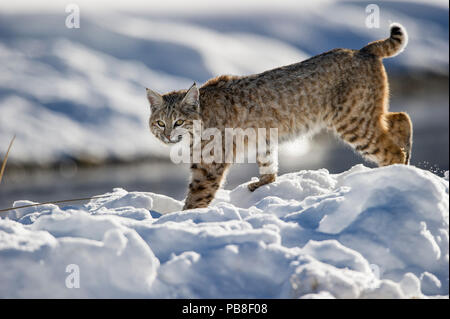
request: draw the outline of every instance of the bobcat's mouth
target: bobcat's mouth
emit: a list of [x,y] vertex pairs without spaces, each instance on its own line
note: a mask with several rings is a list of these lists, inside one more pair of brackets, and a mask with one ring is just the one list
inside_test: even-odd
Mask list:
[[164,143],[169,144],[175,144],[181,141],[182,139],[182,135],[178,135],[176,139],[177,140],[172,140],[172,139],[165,137],[167,136],[162,135],[162,139]]

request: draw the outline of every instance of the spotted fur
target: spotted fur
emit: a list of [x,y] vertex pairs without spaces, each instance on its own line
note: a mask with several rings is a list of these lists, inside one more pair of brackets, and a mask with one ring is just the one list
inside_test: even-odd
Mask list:
[[[404,49],[407,41],[406,31],[400,24],[393,24],[389,38],[373,42],[359,50],[336,49],[320,54],[302,62],[247,76],[237,76],[223,75],[208,81],[198,89],[195,84],[189,90],[172,92],[162,95],[147,89],[147,95],[151,105],[150,127],[153,134],[166,143],[178,142],[177,128],[173,126],[177,119],[183,119],[183,127],[191,132],[193,120],[201,120],[204,128],[213,127],[224,132],[225,128],[277,128],[279,141],[284,141],[306,134],[310,134],[325,128],[333,132],[363,156],[379,165],[409,164],[412,144],[412,126],[409,116],[405,113],[389,113],[388,108],[389,86],[382,58],[396,55]],[[208,206],[223,182],[229,163],[206,163],[202,162],[191,164],[192,177],[184,209],[188,209]],[[259,187],[275,181],[277,172],[277,155],[269,150],[257,160],[260,168],[260,180],[249,184],[249,190],[253,191]],[[157,125],[157,120],[167,123],[164,128]]]

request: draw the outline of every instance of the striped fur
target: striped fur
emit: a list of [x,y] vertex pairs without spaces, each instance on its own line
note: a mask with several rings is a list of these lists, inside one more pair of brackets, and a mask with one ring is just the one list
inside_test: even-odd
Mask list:
[[[301,135],[311,134],[325,128],[333,132],[367,159],[373,161],[379,165],[409,164],[412,144],[412,126],[409,116],[405,113],[389,113],[388,108],[389,86],[382,58],[397,55],[407,44],[407,33],[401,25],[393,24],[389,38],[373,42],[359,50],[335,49],[316,56],[302,62],[247,76],[230,76],[224,75],[210,80],[198,89],[194,84],[189,90],[173,92],[161,95],[148,89],[147,95],[152,107],[150,127],[153,134],[166,143],[176,129],[173,123],[180,118],[184,121],[183,127],[191,131],[193,120],[201,120],[204,128],[216,127],[224,134],[225,128],[240,128],[244,130],[248,128],[277,128],[279,141],[285,141]],[[185,209],[205,207],[211,202],[224,180],[229,164],[225,163],[201,163],[191,164],[192,177],[185,203]],[[277,172],[277,154],[266,152],[264,161],[257,161],[260,168],[260,180],[249,184],[249,190],[253,191],[264,185],[275,181]],[[158,121],[164,121],[165,127],[158,126]],[[267,166],[272,170],[267,172]]]

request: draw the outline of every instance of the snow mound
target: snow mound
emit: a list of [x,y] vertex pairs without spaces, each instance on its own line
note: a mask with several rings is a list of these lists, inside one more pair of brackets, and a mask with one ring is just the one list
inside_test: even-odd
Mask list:
[[[133,192],[118,189],[83,206],[62,207],[47,205],[14,211],[0,221],[0,297],[68,297],[217,298],[408,298],[449,297],[449,214],[448,179],[414,167],[401,165],[372,169],[357,165],[345,173],[334,175],[325,170],[296,172],[280,176],[276,182],[250,193],[244,184],[232,190],[221,190],[210,208],[181,211],[182,203],[163,195]],[[17,206],[31,202],[19,201]]]

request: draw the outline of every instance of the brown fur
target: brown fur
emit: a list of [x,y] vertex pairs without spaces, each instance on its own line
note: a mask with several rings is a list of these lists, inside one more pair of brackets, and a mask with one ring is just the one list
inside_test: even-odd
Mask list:
[[[188,130],[192,129],[192,120],[201,120],[204,128],[214,127],[224,132],[225,128],[277,128],[279,141],[285,141],[303,134],[313,133],[325,128],[335,132],[338,136],[366,158],[380,165],[401,164],[409,164],[412,142],[412,126],[409,116],[405,113],[389,113],[388,108],[389,89],[386,72],[382,63],[382,58],[395,55],[405,46],[406,32],[401,26],[395,25],[391,27],[391,36],[387,39],[374,42],[359,50],[335,49],[295,64],[282,67],[254,75],[240,77],[225,75],[209,80],[198,91],[195,85],[188,91],[179,91],[160,96],[155,92],[148,90],[148,96],[153,109],[149,124],[154,135],[160,138],[162,134],[169,135],[174,128],[172,124],[177,118],[182,118]],[[192,177],[184,209],[206,207],[211,202],[222,183],[230,163],[214,163],[208,164],[203,162],[191,165]],[[248,184],[250,192],[276,179],[277,162],[276,155],[268,151],[258,162],[261,174],[260,181]],[[169,123],[164,129],[155,124],[159,118]],[[263,168],[272,167],[272,171],[263,173]]]

